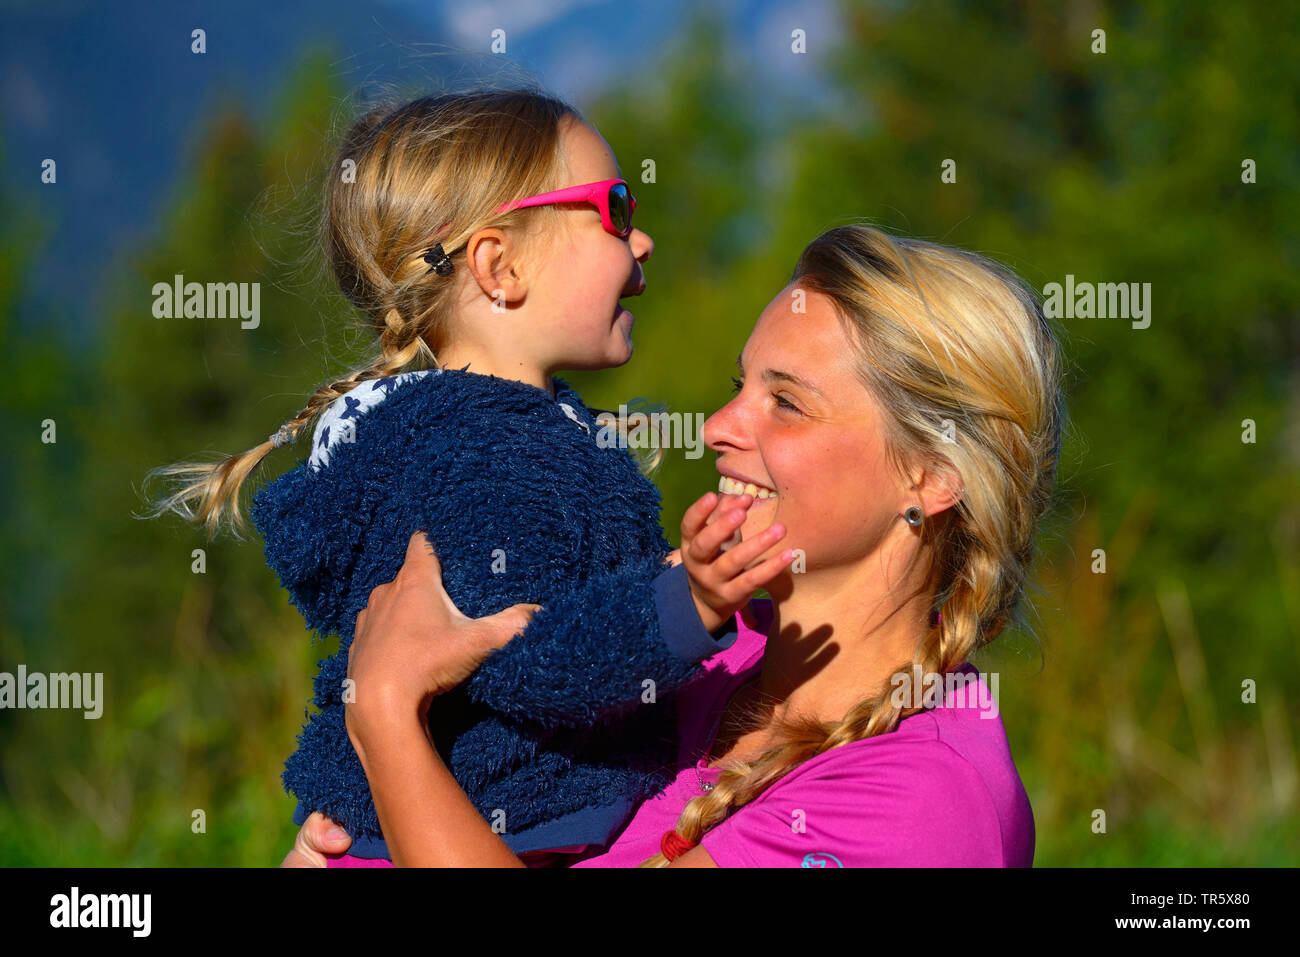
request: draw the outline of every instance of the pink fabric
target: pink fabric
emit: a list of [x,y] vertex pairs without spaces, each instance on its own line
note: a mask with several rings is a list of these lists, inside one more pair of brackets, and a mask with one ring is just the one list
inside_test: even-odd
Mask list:
[[[1032,809],[1013,762],[995,701],[979,672],[967,662],[959,671],[979,680],[955,688],[939,707],[905,718],[893,733],[857,741],[809,760],[703,836],[701,844],[722,867],[1031,866],[1035,847]],[[629,867],[657,853],[663,832],[673,828],[686,801],[703,793],[698,777],[715,782],[720,770],[706,768],[702,757],[715,736],[721,713],[732,693],[760,667],[767,636],[742,624],[735,644],[707,661],[708,673],[682,694],[680,718],[683,737],[677,778],[662,793],[644,802],[609,851],[571,865],[577,867]],[[754,602],[762,630],[770,624],[771,602]]]
[[[395,867],[391,861],[385,858],[370,859],[357,857],[347,854],[337,856],[326,855],[326,867],[352,867],[356,868],[379,867]],[[580,847],[565,848],[550,852],[534,852],[526,855],[522,858],[529,867],[545,867],[552,866],[558,859],[556,855],[576,853],[585,849],[585,845]]]
[[371,859],[355,857],[347,854],[337,856],[325,855],[327,867],[354,867],[358,868],[375,867],[394,867],[393,863],[387,859]]
[[[705,835],[700,843],[720,867],[951,866],[1031,867],[1035,840],[1032,810],[1012,758],[995,700],[984,678],[969,662],[958,671],[979,680],[955,688],[937,708],[905,718],[893,733],[857,741],[807,761]],[[739,634],[732,646],[705,662],[706,673],[682,693],[678,703],[682,739],[676,779],[659,794],[643,803],[608,852],[574,863],[573,867],[632,867],[658,852],[662,833],[673,828],[685,803],[702,792],[699,781],[716,781],[720,770],[707,768],[702,757],[712,744],[722,712],[732,693],[760,668],[772,611],[769,601],[755,601],[758,631],[747,626],[738,616]],[[365,860],[345,855],[329,861],[329,866],[392,866],[390,861]],[[551,863],[539,856],[535,865]]]

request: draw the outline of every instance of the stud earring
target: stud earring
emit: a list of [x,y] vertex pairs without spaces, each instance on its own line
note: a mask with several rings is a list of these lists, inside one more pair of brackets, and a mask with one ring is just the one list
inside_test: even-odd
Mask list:
[[908,524],[913,527],[920,527],[923,521],[923,514],[921,510],[918,506],[912,506],[905,511],[904,517]]

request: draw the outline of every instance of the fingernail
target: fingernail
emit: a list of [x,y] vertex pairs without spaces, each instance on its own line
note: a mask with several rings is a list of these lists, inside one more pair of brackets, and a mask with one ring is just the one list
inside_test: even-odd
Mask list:
[[341,840],[347,839],[348,836],[346,831],[340,828],[336,827],[327,832],[326,839],[331,842]]

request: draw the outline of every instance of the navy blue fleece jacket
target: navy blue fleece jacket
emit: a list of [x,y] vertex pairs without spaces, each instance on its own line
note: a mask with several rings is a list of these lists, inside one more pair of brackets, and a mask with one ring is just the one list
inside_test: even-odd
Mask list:
[[439,752],[469,797],[515,852],[612,842],[638,803],[667,783],[676,748],[673,694],[700,674],[699,662],[735,639],[705,632],[689,598],[684,569],[667,565],[668,546],[659,526],[660,495],[624,450],[598,440],[600,428],[577,394],[557,378],[554,397],[530,384],[457,370],[432,370],[365,382],[333,403],[317,423],[311,456],[256,493],[251,509],[271,566],[312,630],[341,638],[340,651],[322,660],[315,681],[315,705],[283,774],[284,787],[299,799],[296,824],[316,809],[341,823],[353,838],[353,856],[388,857],[367,782],[344,725],[343,685],[355,622],[373,588],[396,577],[412,531],[426,530],[442,565],[445,589],[462,613],[476,618],[524,601],[543,605],[524,632],[488,658],[465,684],[433,701],[428,722]]

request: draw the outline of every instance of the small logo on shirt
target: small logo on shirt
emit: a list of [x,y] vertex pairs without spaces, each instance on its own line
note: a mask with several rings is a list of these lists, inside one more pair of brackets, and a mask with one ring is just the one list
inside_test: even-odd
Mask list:
[[803,868],[823,868],[832,867],[843,868],[842,864],[835,856],[825,853],[818,852],[806,854],[799,866]]

